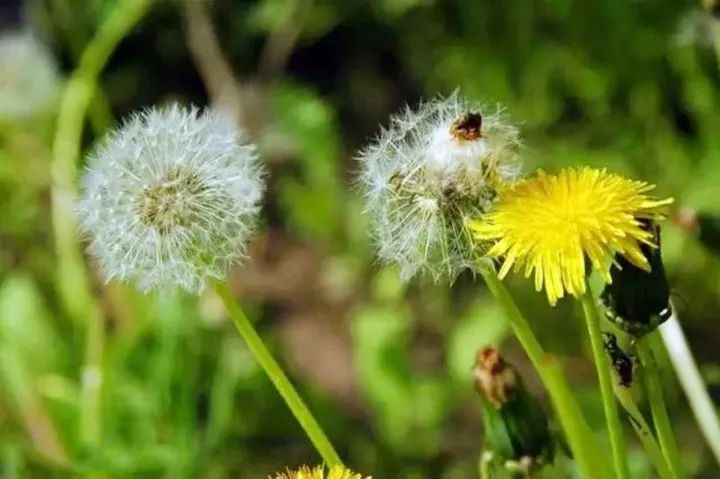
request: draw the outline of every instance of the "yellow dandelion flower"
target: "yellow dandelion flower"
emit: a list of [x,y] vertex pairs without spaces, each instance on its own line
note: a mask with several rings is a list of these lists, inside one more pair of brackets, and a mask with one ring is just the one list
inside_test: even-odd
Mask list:
[[641,243],[654,246],[652,233],[643,228],[640,219],[659,217],[664,206],[672,202],[671,198],[659,200],[646,195],[655,186],[644,182],[631,180],[603,170],[585,167],[565,169],[554,175],[540,171],[536,176],[509,185],[502,192],[493,210],[481,218],[470,222],[469,226],[476,240],[495,242],[486,255],[504,259],[498,276],[503,279],[511,269],[523,270],[526,278],[534,272],[535,286],[538,292],[544,287],[552,305],[567,292],[575,296],[585,293],[586,260],[610,282],[609,267],[616,252],[638,267],[649,270],[649,265],[640,248]]
[[361,474],[355,473],[344,467],[336,465],[327,470],[322,466],[318,466],[314,468],[303,466],[296,470],[292,471],[288,470],[275,475],[273,479],[373,479],[370,477],[363,477]]

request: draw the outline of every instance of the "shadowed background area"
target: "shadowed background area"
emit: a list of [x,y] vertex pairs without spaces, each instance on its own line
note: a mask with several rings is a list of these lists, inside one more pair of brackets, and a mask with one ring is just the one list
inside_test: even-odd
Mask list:
[[[466,273],[451,288],[420,279],[402,285],[395,270],[376,262],[361,197],[354,185],[356,152],[388,122],[389,115],[424,98],[458,91],[470,98],[501,105],[521,130],[523,169],[554,171],[566,165],[590,165],[656,183],[658,195],[676,198],[669,220],[663,224],[663,255],[677,311],[715,401],[720,401],[720,255],[701,245],[675,211],[688,208],[720,215],[720,25],[698,2],[554,1],[326,0],[158,1],[110,58],[89,111],[83,137],[84,153],[132,111],[173,101],[226,107],[255,142],[270,171],[259,233],[250,243],[248,263],[231,271],[233,288],[350,466],[380,479],[475,479],[484,436],[471,370],[476,349],[489,344],[499,346],[547,407],[543,390],[499,310],[481,283]],[[79,446],[77,427],[83,347],[82,327],[64,315],[58,303],[50,209],[51,147],[58,101],[51,101],[45,110],[25,118],[0,117],[0,477],[73,477],[84,463],[105,469],[108,477],[261,478],[276,470],[319,461],[315,452],[233,329],[215,295],[142,294],[127,286],[101,283],[95,263],[88,261],[107,322],[102,391],[103,449],[89,452]],[[55,65],[58,92],[86,44],[115,2],[111,0],[30,0],[1,3],[1,33],[28,29],[50,50]],[[547,349],[564,357],[571,380],[594,426],[604,424],[597,383],[576,302],[563,300],[553,309],[531,283],[512,275],[508,283]],[[665,359],[667,403],[689,477],[716,478],[720,472],[700,434],[672,371]],[[653,477],[630,427],[626,428],[633,477]],[[568,460],[561,459],[553,477],[561,477]],[[0,65],[0,89],[8,73]]]

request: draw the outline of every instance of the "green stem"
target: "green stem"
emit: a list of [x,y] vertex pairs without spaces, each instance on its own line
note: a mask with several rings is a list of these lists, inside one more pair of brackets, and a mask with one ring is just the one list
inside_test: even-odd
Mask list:
[[103,365],[105,335],[104,320],[102,315],[95,305],[88,307],[88,316],[85,334],[85,348],[81,382],[81,398],[80,439],[83,445],[99,445],[102,439],[102,384],[104,380]]
[[662,450],[669,465],[674,478],[681,478],[685,477],[682,466],[680,453],[675,439],[663,396],[662,386],[658,367],[651,346],[652,336],[659,334],[655,331],[638,341],[637,348],[644,371],[645,381],[649,404],[658,438]]
[[[87,36],[85,31],[81,31],[81,27],[74,21],[72,7],[68,4],[68,0],[51,0],[47,14],[53,16],[60,30],[65,37],[65,40],[75,60],[79,59],[83,51],[83,46]],[[94,97],[89,106],[89,118],[96,135],[102,135],[112,123],[113,119],[110,104],[108,99],[102,90],[97,89]]]
[[58,265],[57,285],[61,303],[70,317],[81,322],[85,316],[87,305],[93,302],[82,253],[77,241],[77,224],[73,209],[77,193],[75,185],[83,124],[90,102],[94,96],[97,79],[111,54],[119,42],[137,23],[150,5],[150,0],[125,0],[118,3],[102,25],[81,56],[79,64],[68,81],[61,98],[56,132],[53,144],[53,155],[51,167],[53,183],[52,190],[52,217]]
[[490,291],[504,310],[514,333],[532,362],[549,394],[557,416],[567,437],[568,442],[584,478],[610,477],[597,440],[585,419],[579,405],[573,396],[560,364],[553,358],[546,354],[509,292],[500,280],[491,264],[479,263],[478,270],[483,277]]
[[77,66],[68,81],[61,98],[54,141],[51,169],[53,182],[51,194],[52,202],[52,220],[57,258],[57,276],[56,281],[60,302],[68,316],[77,324],[85,323],[85,354],[82,378],[82,403],[80,407],[80,436],[84,445],[98,445],[101,440],[101,407],[102,363],[104,336],[104,325],[101,311],[92,294],[82,252],[77,239],[77,223],[73,209],[77,193],[75,185],[83,124],[90,102],[93,98],[98,77],[118,43],[135,26],[151,4],[150,0],[121,0],[111,11],[83,52]]
[[600,323],[597,309],[590,285],[586,283],[586,291],[580,298],[585,316],[586,324],[599,381],[604,411],[610,439],[615,474],[618,479],[629,479],[629,469],[627,464],[625,438],[613,389],[611,367],[605,351],[600,329]]
[[660,447],[657,442],[649,425],[640,411],[629,389],[622,386],[616,385],[614,389],[617,398],[627,413],[634,430],[645,451],[652,463],[660,479],[674,479],[672,474]]
[[699,427],[718,464],[720,465],[720,419],[689,346],[675,311],[670,318],[659,328],[669,359],[675,370],[678,380],[684,391]]
[[238,331],[253,355],[268,376],[307,435],[325,462],[328,466],[342,465],[342,461],[313,415],[303,401],[292,384],[271,354],[249,320],[239,306],[231,292],[227,282],[214,282],[214,288],[224,304]]

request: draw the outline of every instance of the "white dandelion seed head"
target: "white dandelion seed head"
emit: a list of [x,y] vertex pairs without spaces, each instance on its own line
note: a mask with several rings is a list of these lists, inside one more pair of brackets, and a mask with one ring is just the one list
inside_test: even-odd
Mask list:
[[59,82],[56,65],[50,52],[31,34],[27,32],[15,32],[0,35],[0,121],[6,121],[29,118],[36,114],[46,110],[51,106],[57,97]]
[[423,104],[416,110],[407,109],[391,119],[391,123],[360,155],[361,168],[359,180],[366,197],[366,208],[371,218],[374,237],[381,261],[399,266],[401,275],[406,280],[419,273],[430,275],[435,281],[452,281],[461,270],[472,267],[480,251],[466,228],[467,220],[479,217],[493,205],[499,185],[515,178],[519,169],[517,157],[520,144],[518,129],[508,122],[501,108],[468,102],[455,93],[445,99],[439,98]]
[[247,240],[253,230],[263,191],[263,171],[254,147],[246,142],[227,117],[215,111],[173,105],[162,109],[153,108],[132,116],[122,127],[109,137],[89,159],[87,170],[82,180],[82,195],[77,205],[81,228],[91,239],[89,250],[99,261],[108,281],[114,279],[132,282],[145,291],[163,286],[178,286],[193,292],[202,291],[208,278],[223,278],[231,265],[243,259]]

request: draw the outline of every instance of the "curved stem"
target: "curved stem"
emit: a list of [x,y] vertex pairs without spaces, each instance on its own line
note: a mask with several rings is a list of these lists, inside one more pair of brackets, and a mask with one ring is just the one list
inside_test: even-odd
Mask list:
[[90,102],[94,95],[98,76],[118,43],[137,23],[150,5],[150,0],[125,0],[119,2],[100,27],[96,35],[88,44],[80,59],[79,64],[68,81],[61,98],[56,131],[53,143],[53,155],[51,169],[53,182],[52,191],[52,216],[56,250],[58,257],[58,284],[60,300],[70,317],[76,320],[82,320],[88,303],[92,301],[82,253],[78,245],[76,232],[77,224],[73,209],[77,193],[75,185],[83,124]]
[[674,478],[685,478],[682,466],[681,458],[664,401],[660,375],[650,342],[653,336],[659,333],[655,331],[638,341],[637,348],[644,370],[645,380],[649,404],[661,448],[670,467]]
[[326,435],[281,368],[267,348],[265,344],[239,306],[231,292],[227,282],[214,282],[214,288],[224,304],[235,326],[253,355],[274,385],[301,426],[327,465],[331,467],[335,465],[342,465],[342,462]]
[[490,291],[504,310],[515,335],[533,364],[548,392],[556,412],[583,477],[587,478],[610,477],[596,437],[588,425],[578,404],[572,394],[560,364],[545,353],[542,347],[508,291],[498,277],[492,265],[480,263],[477,269],[483,277]]
[[68,81],[62,95],[53,145],[53,155],[51,169],[53,183],[51,192],[52,204],[52,221],[57,259],[57,276],[56,281],[60,302],[68,316],[77,324],[85,323],[85,355],[82,376],[82,400],[79,425],[81,442],[86,445],[97,445],[101,440],[102,431],[101,410],[102,361],[104,345],[104,325],[101,310],[93,297],[81,249],[77,240],[76,229],[77,224],[73,208],[77,193],[75,183],[83,124],[90,102],[94,95],[97,78],[117,44],[137,23],[150,5],[150,0],[124,0],[119,2],[106,18],[80,57],[79,64]]
[[629,478],[629,468],[627,463],[626,454],[625,438],[613,390],[612,377],[609,361],[605,351],[600,329],[599,317],[592,291],[588,282],[585,292],[580,299],[583,308],[587,330],[598,376],[604,411],[608,429],[616,478],[625,479]]
[[664,343],[680,384],[684,391],[699,427],[717,462],[720,466],[720,420],[701,375],[697,364],[690,349],[675,312],[659,329]]

